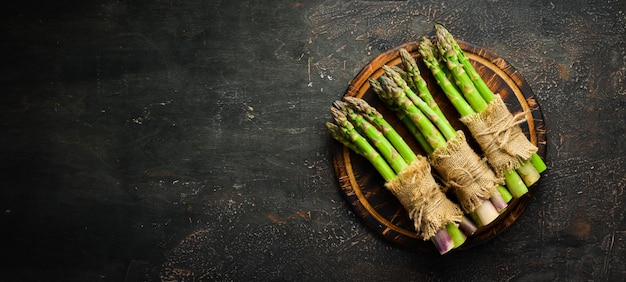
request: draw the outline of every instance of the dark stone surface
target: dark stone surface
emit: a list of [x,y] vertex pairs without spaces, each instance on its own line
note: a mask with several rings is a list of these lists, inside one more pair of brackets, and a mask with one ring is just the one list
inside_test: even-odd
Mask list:
[[[24,1],[0,8],[0,127],[3,133],[0,142],[0,219],[3,251],[0,275],[1,281],[308,280],[394,280],[465,281],[536,280],[614,281],[626,278],[625,161],[626,119],[626,1],[206,1],[103,1]],[[435,21],[443,23],[459,38],[494,50],[524,74],[545,114],[548,140],[548,170],[526,211],[511,228],[490,241],[468,251],[441,256],[434,252],[418,253],[400,248],[375,236],[359,222],[341,196],[333,170],[330,149],[331,140],[324,127],[331,102],[342,96],[351,78],[376,55],[386,49],[430,34]]]

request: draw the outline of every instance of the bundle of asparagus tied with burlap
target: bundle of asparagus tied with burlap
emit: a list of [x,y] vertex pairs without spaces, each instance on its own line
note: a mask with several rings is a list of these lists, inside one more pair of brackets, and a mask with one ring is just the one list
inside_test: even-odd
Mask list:
[[[441,111],[427,87],[420,74],[415,61],[406,50],[400,49],[400,55],[403,62],[404,70],[396,67],[383,66],[385,73],[376,79],[369,79],[372,88],[391,110],[395,112],[416,138],[418,142],[427,153],[431,164],[441,177],[446,189],[451,189],[464,212],[472,216],[478,226],[486,225],[495,220],[507,205],[510,195],[506,189],[500,189],[500,181],[487,164],[468,144],[463,131],[454,129]],[[412,88],[407,81],[411,82]]]
[[[384,74],[375,79],[369,78],[371,88],[399,118],[426,153],[427,157],[416,155],[378,112],[363,100],[346,96],[343,101],[336,101],[331,108],[335,123],[326,123],[333,137],[368,160],[386,181],[385,185],[398,199],[413,221],[416,232],[426,240],[431,239],[441,254],[461,245],[480,226],[486,225],[496,219],[512,198],[519,198],[528,192],[528,187],[538,181],[546,166],[537,153],[537,148],[524,135],[519,125],[525,121],[525,112],[514,115],[508,110],[501,97],[492,92],[472,65],[469,59],[452,36],[443,26],[436,24],[436,43],[423,37],[418,49],[424,62],[450,102],[460,115],[460,121],[465,124],[485,155],[483,159],[468,145],[464,132],[453,128],[436,103],[419,71],[415,58],[404,49],[399,50],[403,68],[396,66],[383,66]],[[431,164],[444,185],[440,186],[431,173]],[[457,204],[446,197],[448,189],[454,193]],[[472,222],[464,215],[470,215]]]
[[326,123],[327,127],[333,137],[356,153],[366,158],[375,168],[386,182],[385,186],[395,195],[406,210],[414,225],[416,232],[425,240],[431,240],[441,255],[463,244],[467,237],[475,232],[477,228],[468,218],[464,216],[460,208],[446,197],[432,175],[430,166],[425,157],[415,154],[405,141],[383,117],[379,112],[362,99],[351,97],[345,97],[343,101],[335,101],[330,109],[335,123]]
[[424,62],[447,97],[461,116],[460,120],[466,125],[474,138],[480,146],[488,161],[498,177],[503,179],[512,195],[517,198],[522,196],[528,192],[528,187],[540,179],[540,173],[546,169],[546,165],[537,153],[537,147],[529,142],[518,125],[525,122],[525,112],[513,116],[509,111],[499,95],[493,93],[473,66],[467,56],[450,33],[441,24],[435,24],[436,34],[436,44],[425,37],[419,42],[419,51]]

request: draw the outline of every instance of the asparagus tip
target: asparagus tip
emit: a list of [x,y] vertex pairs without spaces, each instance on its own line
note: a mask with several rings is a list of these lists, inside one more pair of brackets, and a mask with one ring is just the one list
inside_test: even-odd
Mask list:
[[342,111],[340,107],[336,107],[334,102],[333,104],[334,106],[330,108],[331,114],[336,122],[338,123],[336,124],[343,124],[348,121],[347,120],[345,113]]
[[338,100],[337,100],[332,103],[333,107],[334,108],[341,111],[345,111],[346,107],[346,103],[342,101]]

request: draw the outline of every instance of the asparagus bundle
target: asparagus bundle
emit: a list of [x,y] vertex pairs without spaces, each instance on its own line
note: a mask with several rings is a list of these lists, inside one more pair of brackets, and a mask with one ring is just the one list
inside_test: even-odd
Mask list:
[[436,24],[437,49],[431,41],[424,37],[420,43],[419,50],[423,59],[444,92],[461,116],[461,120],[468,128],[483,150],[496,175],[504,179],[507,186],[514,197],[520,197],[529,191],[527,187],[533,184],[540,178],[540,173],[546,169],[546,165],[536,153],[537,147],[530,143],[523,134],[519,124],[525,121],[524,113],[514,116],[510,113],[499,95],[495,95],[489,88],[471,64],[468,58],[450,33],[441,24]]
[[[406,49],[402,48],[399,51],[399,55],[403,66],[406,71],[404,71],[396,67],[392,69],[397,71],[406,82],[410,89],[417,93],[420,98],[424,100],[429,107],[442,119],[446,118],[431,94],[425,79],[422,77],[417,63],[411,54]],[[509,190],[502,185],[498,185],[497,188],[500,195],[506,204],[514,197]],[[496,194],[496,198],[492,198],[496,208],[500,213],[507,205],[499,205],[499,199]],[[471,109],[468,105],[467,109]]]
[[426,240],[431,240],[435,245],[438,251],[443,254],[463,244],[466,238],[476,230],[476,226],[464,215],[458,206],[447,198],[431,175],[430,166],[424,157],[416,155],[389,123],[372,107],[363,100],[351,97],[346,97],[346,102],[336,100],[331,110],[335,123],[327,123],[326,125],[332,136],[347,147],[368,160],[386,181],[385,185],[398,199],[409,214],[418,233]]
[[418,81],[415,85],[421,85],[418,91],[419,95],[415,94],[408,85],[406,80],[413,81],[421,77],[413,72],[414,64],[404,68],[408,70],[404,75],[391,67],[383,66],[385,73],[376,80],[370,78],[370,84],[379,97],[394,111],[405,124],[410,124],[410,132],[419,132],[417,140],[430,157],[431,165],[438,171],[447,187],[452,188],[463,210],[470,215],[476,215],[475,219],[479,225],[486,225],[497,218],[500,210],[507,206],[506,201],[499,192],[498,187],[500,181],[487,165],[469,146],[462,131],[456,131],[436,105],[432,96],[423,83]]

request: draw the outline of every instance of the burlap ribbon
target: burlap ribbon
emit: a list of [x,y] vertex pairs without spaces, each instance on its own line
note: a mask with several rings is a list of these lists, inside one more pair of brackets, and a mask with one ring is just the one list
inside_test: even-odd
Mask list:
[[437,148],[430,156],[431,164],[441,176],[445,185],[454,192],[461,206],[465,212],[472,212],[477,208],[496,191],[497,184],[502,183],[503,180],[497,177],[494,172],[490,169],[485,160],[480,158],[472,148],[467,143],[464,133],[459,130],[454,138],[450,139],[444,147]]
[[508,171],[519,168],[524,162],[530,159],[533,154],[537,152],[537,147],[529,142],[518,125],[526,121],[525,116],[525,111],[514,116],[510,113],[500,96],[496,95],[494,100],[489,104],[487,110],[461,118],[461,120],[468,128],[484,152],[486,157],[497,175],[501,177]]
[[434,236],[438,230],[445,228],[446,224],[452,222],[460,222],[462,217],[462,212],[459,207],[448,199],[442,191],[440,186],[436,183],[431,173],[430,165],[425,157],[420,156],[403,170],[392,180],[384,184],[398,199],[406,210],[414,223],[414,227],[424,240],[427,240]]

